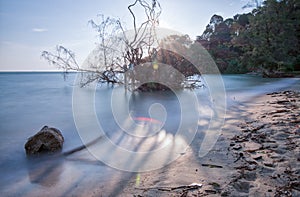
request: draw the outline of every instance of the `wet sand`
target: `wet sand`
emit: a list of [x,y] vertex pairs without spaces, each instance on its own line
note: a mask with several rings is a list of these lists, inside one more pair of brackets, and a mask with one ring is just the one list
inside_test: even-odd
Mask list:
[[[130,180],[126,187],[125,187],[121,196],[235,196],[300,196],[300,96],[299,92],[289,91],[276,92],[258,97],[247,103],[240,103],[231,108],[228,112],[222,133],[214,147],[205,157],[199,158],[197,154],[196,148],[199,147],[200,139],[196,137],[189,150],[177,160],[170,165],[159,170],[146,173],[142,173],[138,175],[138,181],[135,179]],[[193,183],[203,184],[201,187],[188,187]]]

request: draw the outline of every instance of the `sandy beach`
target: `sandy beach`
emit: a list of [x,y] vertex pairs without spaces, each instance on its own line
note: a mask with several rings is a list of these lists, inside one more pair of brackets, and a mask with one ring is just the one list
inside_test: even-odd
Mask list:
[[191,146],[181,157],[170,165],[158,170],[146,173],[139,174],[128,183],[120,196],[232,196],[300,196],[300,125],[300,120],[299,116],[300,112],[300,96],[299,92],[291,91],[283,91],[268,94],[256,98],[247,103],[241,103],[228,110],[224,127],[222,133],[214,147],[205,157],[199,158],[196,151],[192,150],[199,144],[199,139],[196,137]]
[[[24,147],[27,138],[32,135],[46,123],[61,130],[65,138],[63,152],[67,152],[83,144],[73,123],[71,99],[72,87],[67,87],[56,79],[61,75],[45,74],[40,77],[59,82],[48,82],[37,87],[32,85],[35,81],[31,75],[25,75],[28,86],[20,96],[11,97],[11,89],[17,87],[18,81],[3,90],[6,99],[2,98],[2,110],[0,114],[3,121],[1,127],[2,135],[0,167],[2,176],[0,183],[1,196],[90,196],[96,197],[101,196],[190,196],[299,196],[299,178],[300,168],[299,164],[300,104],[299,93],[300,85],[298,79],[258,81],[263,79],[246,76],[223,76],[227,85],[227,98],[228,106],[222,131],[212,149],[203,157],[198,156],[204,137],[205,121],[187,149],[178,151],[179,158],[163,168],[140,173],[123,171],[112,167],[97,159],[87,149],[59,158],[50,157],[40,158],[31,161],[27,159]],[[173,110],[177,103],[173,101],[174,95],[164,100],[166,106]],[[108,115],[109,109],[101,107],[108,105],[103,101],[98,115]],[[110,91],[100,89],[98,98],[107,98]],[[34,97],[25,97],[27,90],[35,92]],[[140,98],[139,109],[147,108],[140,104],[145,102]],[[106,150],[108,156],[113,155],[113,149]],[[203,104],[206,94],[201,94],[200,100]],[[49,91],[54,93],[46,101],[45,96],[49,95]],[[149,159],[149,163],[158,163],[156,159]],[[42,116],[38,115],[45,111],[45,104],[48,111]],[[150,94],[145,99],[155,100]],[[176,119],[168,122],[173,127]],[[116,161],[120,159],[115,154],[112,158]],[[109,115],[105,120],[109,124],[111,119]],[[90,147],[99,150],[97,144]],[[134,146],[134,142],[125,144]],[[10,108],[12,104],[19,107]],[[114,129],[108,124],[106,128]],[[22,89],[15,94],[20,95]],[[129,164],[135,163],[130,159]],[[27,112],[26,116],[22,115]]]

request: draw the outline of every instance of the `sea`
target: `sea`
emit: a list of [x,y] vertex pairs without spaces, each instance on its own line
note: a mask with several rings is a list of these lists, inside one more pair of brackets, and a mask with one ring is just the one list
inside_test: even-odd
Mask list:
[[[248,102],[254,98],[264,94],[285,89],[291,89],[300,91],[300,78],[268,79],[255,75],[247,74],[240,75],[202,76],[203,87],[193,90],[187,90],[144,93],[126,90],[121,86],[109,84],[96,84],[92,87],[79,88],[78,83],[78,73],[70,73],[65,80],[61,72],[0,72],[0,186],[1,196],[64,196],[71,194],[79,194],[83,189],[93,191],[92,187],[98,186],[100,191],[112,196],[119,194],[122,188],[115,187],[111,189],[108,185],[121,185],[140,172],[158,169],[175,161],[189,145],[195,136],[203,139],[201,143],[205,143],[205,133],[209,128],[209,123],[215,121],[221,127],[224,122],[224,114],[233,106]],[[104,140],[100,144],[69,156],[49,156],[32,159],[26,156],[24,146],[28,138],[36,133],[45,125],[59,129],[62,133],[65,139],[62,152],[66,152],[91,141],[98,136],[104,136]],[[206,151],[199,150],[199,154],[205,155]],[[216,138],[221,132],[216,132]],[[90,182],[97,179],[97,183]],[[199,145],[199,149],[203,146]]]

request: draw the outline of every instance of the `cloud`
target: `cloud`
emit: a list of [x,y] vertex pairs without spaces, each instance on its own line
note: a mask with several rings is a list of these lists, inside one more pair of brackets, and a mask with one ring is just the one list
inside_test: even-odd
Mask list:
[[41,28],[33,28],[32,31],[35,32],[41,33],[42,32],[47,32],[48,30],[49,29]]

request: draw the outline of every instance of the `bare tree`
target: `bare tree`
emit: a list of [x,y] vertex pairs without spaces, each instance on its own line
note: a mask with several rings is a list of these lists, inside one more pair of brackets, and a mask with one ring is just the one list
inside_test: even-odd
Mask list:
[[[76,71],[84,74],[83,75],[81,85],[82,87],[94,81],[100,82],[117,83],[124,83],[124,78],[122,74],[126,72],[129,68],[140,64],[144,55],[150,55],[154,44],[156,41],[156,36],[155,29],[159,22],[159,17],[161,13],[161,6],[157,0],[152,0],[150,4],[147,0],[136,0],[127,7],[133,19],[133,36],[128,36],[119,19],[107,17],[99,14],[100,23],[90,19],[89,24],[98,32],[99,43],[91,55],[94,56],[86,61],[86,66],[84,67],[79,66],[75,58],[75,54],[70,50],[62,46],[57,46],[55,53],[44,51],[42,53],[42,57],[49,61],[49,63],[58,66],[58,68],[64,70],[65,75],[66,74],[71,71]],[[139,7],[143,8],[146,18],[141,24],[137,24],[136,16],[132,8],[140,6]]]

